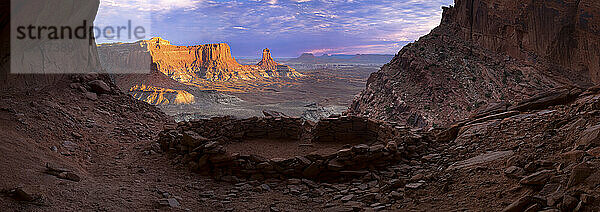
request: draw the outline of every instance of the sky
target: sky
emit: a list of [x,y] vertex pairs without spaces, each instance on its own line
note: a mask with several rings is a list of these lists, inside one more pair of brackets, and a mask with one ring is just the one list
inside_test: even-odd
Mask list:
[[[264,48],[270,48],[274,57],[296,57],[305,52],[317,55],[328,54],[395,54],[405,45],[418,39],[439,24],[442,11],[441,7],[451,5],[454,0],[101,0],[100,7],[95,23],[98,26],[125,26],[127,20],[132,20],[132,26],[143,26],[148,37],[161,37],[176,45],[197,45],[211,43],[228,43],[235,57],[260,57]],[[98,43],[121,41],[128,42],[136,39],[107,39],[100,37]]]

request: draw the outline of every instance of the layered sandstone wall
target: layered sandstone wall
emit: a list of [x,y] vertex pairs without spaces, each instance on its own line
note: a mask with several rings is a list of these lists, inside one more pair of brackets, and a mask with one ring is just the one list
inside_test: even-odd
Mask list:
[[443,24],[455,25],[460,29],[456,35],[494,51],[504,53],[519,59],[532,60],[541,60],[570,69],[574,72],[585,73],[596,83],[600,83],[600,30],[600,2],[595,0],[559,0],[555,1],[513,0],[456,0],[454,7],[445,9],[443,17]]
[[108,70],[113,72],[125,70],[129,68],[135,73],[141,68],[149,67],[144,65],[150,56],[151,63],[156,64],[156,69],[165,75],[179,82],[186,83],[216,82],[242,80],[257,80],[275,78],[297,78],[303,76],[290,67],[277,64],[271,57],[268,51],[268,55],[264,55],[263,62],[258,65],[242,65],[238,63],[232,55],[229,45],[225,43],[200,45],[194,46],[176,46],[161,38],[153,38],[146,41],[140,41],[135,43],[123,44],[122,43],[99,46],[103,67],[116,68],[115,70]]
[[[4,1],[0,4],[2,12],[0,14],[0,88],[38,88],[42,86],[52,85],[71,79],[67,74],[99,72],[101,68],[97,55],[95,40],[90,38],[82,39],[74,39],[50,40],[46,37],[39,39],[26,39],[18,40],[15,45],[11,46],[11,30],[16,31],[17,26],[70,26],[74,28],[81,25],[85,21],[93,24],[99,5],[99,0],[84,0],[78,1],[58,0],[56,1]],[[11,12],[11,5],[15,10]]]
[[197,46],[178,46],[172,45],[167,41],[160,38],[154,38],[148,41],[144,41],[146,44],[159,71],[172,78],[178,81],[185,82],[193,81],[196,78],[201,78],[212,79],[214,74],[222,70],[243,70],[243,67],[231,56],[230,47],[225,43],[201,45]]
[[121,43],[105,44],[98,44],[98,53],[102,67],[111,74],[129,74],[134,73],[143,74],[151,72],[152,64],[152,58],[146,42],[137,42],[136,43],[126,44]]
[[440,25],[414,43],[405,46],[392,60],[369,78],[366,89],[356,98],[351,107],[350,112],[369,116],[376,119],[401,122],[411,126],[422,127],[442,126],[463,120],[476,111],[485,109],[485,105],[510,105],[545,91],[565,86],[589,87],[598,82],[599,50],[600,38],[598,34],[600,13],[598,1],[535,1],[455,0],[455,6],[444,9],[442,21]]

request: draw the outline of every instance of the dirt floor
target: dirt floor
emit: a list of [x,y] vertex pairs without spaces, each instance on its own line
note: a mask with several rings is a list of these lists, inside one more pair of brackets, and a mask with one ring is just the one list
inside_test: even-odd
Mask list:
[[239,153],[243,155],[248,155],[252,154],[268,158],[292,158],[296,156],[302,156],[312,154],[316,154],[324,156],[334,154],[348,144],[340,143],[302,143],[298,141],[263,139],[254,139],[252,140],[247,140],[240,142],[232,142],[225,145],[226,152],[235,153]]

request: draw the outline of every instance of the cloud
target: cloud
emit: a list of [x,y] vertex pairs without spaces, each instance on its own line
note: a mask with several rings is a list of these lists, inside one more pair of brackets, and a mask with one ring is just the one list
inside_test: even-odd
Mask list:
[[356,45],[339,47],[335,48],[315,49],[310,50],[305,53],[311,53],[316,55],[329,54],[372,54],[389,53],[390,51],[394,52],[402,46],[406,44],[404,41],[399,43],[392,43],[372,44]]
[[101,4],[102,17],[111,18],[120,16],[118,12],[128,9],[139,11],[150,11],[153,15],[152,33],[177,43],[196,44],[218,42],[236,43],[251,52],[250,46],[280,46],[290,54],[303,51],[327,50],[331,52],[351,52],[360,51],[376,53],[396,53],[408,41],[413,41],[426,34],[441,21],[441,6],[451,5],[454,0],[103,0]]
[[203,2],[203,0],[102,0],[100,3],[100,10],[104,10],[127,11],[136,10],[142,12],[154,12],[165,13],[169,12],[173,10],[194,10],[198,8],[199,4]]

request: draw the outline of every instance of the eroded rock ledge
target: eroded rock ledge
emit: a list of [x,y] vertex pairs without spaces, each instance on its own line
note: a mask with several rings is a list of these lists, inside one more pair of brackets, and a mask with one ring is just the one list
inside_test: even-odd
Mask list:
[[[370,170],[381,169],[399,161],[407,160],[419,150],[425,149],[430,140],[427,133],[415,131],[388,123],[376,121],[361,117],[344,117],[324,119],[315,124],[298,118],[289,117],[273,118],[254,118],[239,120],[227,117],[183,122],[160,133],[159,141],[163,150],[176,157],[176,162],[188,165],[192,170],[205,175],[212,175],[219,179],[232,176],[249,179],[280,178],[306,178],[324,181],[338,181],[360,177]],[[285,141],[295,141],[292,145],[309,146],[325,144],[329,145],[338,144],[336,150],[328,153],[316,151],[308,154],[301,154],[286,158],[268,158],[257,153],[253,154],[241,154],[228,151],[225,146],[240,145],[253,139],[277,139],[272,142],[281,141],[280,145],[290,145]]]

